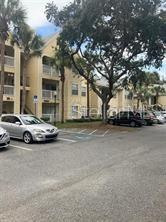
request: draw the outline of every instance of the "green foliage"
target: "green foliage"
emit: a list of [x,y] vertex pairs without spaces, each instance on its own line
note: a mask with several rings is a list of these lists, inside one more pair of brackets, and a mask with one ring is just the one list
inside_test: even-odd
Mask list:
[[160,85],[161,83],[159,74],[156,72],[152,72],[152,73],[138,70],[138,72],[132,72],[132,73],[129,78],[125,78],[123,82],[123,86],[124,86],[126,90],[128,90],[132,98],[136,97],[138,101],[145,102],[149,101],[147,100],[152,96],[156,96],[157,98],[160,94],[164,94],[165,93],[165,89]]
[[67,46],[63,40],[59,38],[57,38],[57,47],[55,47],[55,52],[53,60],[54,60],[53,64],[55,65],[56,69],[60,71],[61,79],[62,82],[65,77],[64,74],[65,76],[65,67],[70,68],[72,68],[71,62],[69,54],[69,50]]
[[37,35],[36,34],[26,23],[22,23],[21,26],[14,30],[16,31],[13,32],[12,39],[13,44],[14,42],[17,43],[20,48],[22,48],[23,52],[24,52],[24,56],[25,60],[27,60],[31,57],[29,56],[35,56],[33,55],[39,56],[41,55],[41,51],[44,44],[44,43],[42,40],[41,36]]
[[24,21],[26,17],[26,13],[21,4],[19,0],[0,0],[0,39],[3,40],[7,40],[9,36],[9,32],[14,31],[12,30],[20,26]]
[[65,122],[71,122],[72,123],[77,122],[75,123],[79,122],[77,123],[86,122],[94,122],[101,121],[101,118],[86,118],[88,119],[84,118],[80,118],[82,119],[70,119]]
[[[127,76],[132,72],[137,71],[145,67],[153,65],[157,68],[161,66],[165,53],[165,44],[163,32],[166,28],[166,25],[160,11],[162,1],[158,0],[107,0],[74,0],[73,2],[59,11],[54,3],[48,4],[47,3],[46,10],[47,19],[62,28],[60,35],[60,37],[67,45],[70,51],[70,55],[72,62],[79,74],[87,80],[96,94],[102,99],[102,102],[107,104],[113,96],[115,90],[121,83],[122,77]],[[105,81],[105,86],[109,89],[103,91],[96,82],[96,79],[103,80]],[[85,67],[85,63],[92,71],[92,75],[88,76]],[[79,56],[84,60],[84,64],[77,63],[77,55]]]

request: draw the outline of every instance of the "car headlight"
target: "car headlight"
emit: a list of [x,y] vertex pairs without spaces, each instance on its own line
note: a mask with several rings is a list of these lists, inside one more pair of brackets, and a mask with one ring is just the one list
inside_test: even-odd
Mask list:
[[9,137],[9,133],[7,132],[5,132],[2,137],[1,139]]
[[45,133],[45,131],[40,129],[34,129],[33,132],[36,133]]

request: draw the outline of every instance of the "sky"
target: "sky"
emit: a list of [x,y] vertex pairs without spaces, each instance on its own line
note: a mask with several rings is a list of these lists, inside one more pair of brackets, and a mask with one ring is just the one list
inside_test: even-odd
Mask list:
[[[71,0],[20,0],[22,3],[27,12],[27,22],[31,27],[35,29],[37,33],[44,37],[51,35],[56,32],[59,30],[53,25],[48,22],[44,13],[46,4],[53,1],[57,6],[60,9],[67,4],[73,1]],[[153,68],[150,69],[150,71],[156,71],[160,73],[161,77],[163,77],[163,75],[166,79],[166,59],[163,64],[162,68],[156,70]]]
[[[22,3],[27,12],[27,23],[36,30],[37,33],[42,35],[43,36],[47,36],[52,34],[58,30],[51,24],[47,22],[46,16],[44,13],[46,4],[53,1],[53,0],[20,0]],[[61,9],[64,6],[70,2],[72,1],[70,0],[54,0],[54,3]]]

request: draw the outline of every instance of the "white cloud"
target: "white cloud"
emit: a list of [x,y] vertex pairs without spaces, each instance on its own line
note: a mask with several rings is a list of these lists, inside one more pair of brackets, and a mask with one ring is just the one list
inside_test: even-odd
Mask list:
[[[46,19],[46,17],[44,13],[46,4],[49,2],[52,2],[52,0],[20,0],[22,3],[25,9],[27,10],[28,24],[34,28],[44,25],[48,23]],[[70,2],[72,1],[70,0],[54,0],[54,3],[60,8],[61,8]]]

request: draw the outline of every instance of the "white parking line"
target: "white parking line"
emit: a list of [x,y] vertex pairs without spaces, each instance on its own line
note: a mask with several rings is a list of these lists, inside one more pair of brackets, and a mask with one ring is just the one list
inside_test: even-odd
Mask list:
[[73,143],[78,141],[74,140],[63,138],[58,138],[58,140],[71,142]]
[[86,137],[76,136],[76,138],[83,140],[89,139],[91,137]]
[[14,148],[21,149],[27,151],[34,151],[32,149],[26,148],[20,146],[16,146],[11,144],[10,146]]
[[83,130],[82,130],[79,132],[77,133],[82,133],[87,130],[85,129]]
[[108,130],[103,134],[102,135],[103,137],[110,131]]
[[91,135],[97,131],[98,130],[95,130],[90,133],[87,135]]
[[87,135],[87,133],[79,132],[66,131],[62,130],[61,132],[65,133],[74,134],[80,134]]

